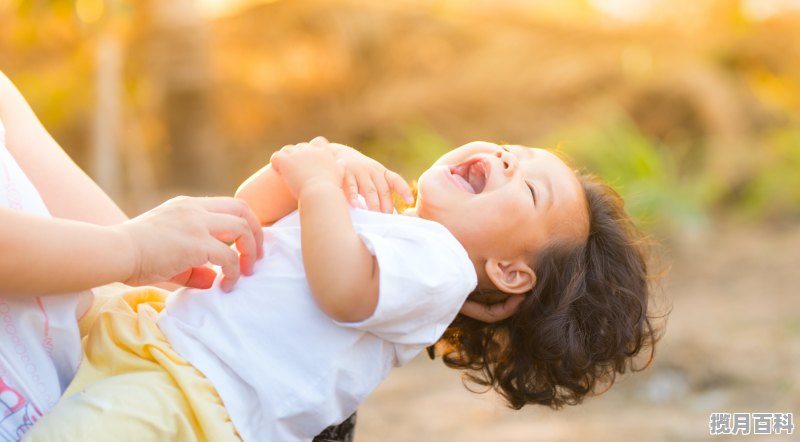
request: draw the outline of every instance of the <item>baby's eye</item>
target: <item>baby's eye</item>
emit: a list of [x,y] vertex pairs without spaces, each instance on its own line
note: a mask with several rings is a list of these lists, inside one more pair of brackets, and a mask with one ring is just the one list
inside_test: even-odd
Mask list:
[[536,192],[534,186],[530,183],[526,183],[529,188],[530,191],[532,196],[534,205],[536,205]]

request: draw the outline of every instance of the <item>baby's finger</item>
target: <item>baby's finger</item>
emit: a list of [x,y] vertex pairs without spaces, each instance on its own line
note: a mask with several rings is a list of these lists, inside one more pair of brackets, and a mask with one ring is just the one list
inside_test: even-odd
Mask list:
[[377,211],[380,209],[380,202],[377,189],[373,179],[369,174],[362,174],[355,176],[358,184],[358,191],[365,199],[368,210]]
[[317,136],[310,141],[311,146],[323,147],[328,146],[329,142],[325,137],[321,136]]
[[342,167],[345,170],[343,182],[343,190],[347,199],[351,206],[355,207],[357,203],[358,199],[358,184],[355,177],[352,173],[348,172],[346,168]]
[[407,205],[414,204],[414,198],[410,187],[406,181],[397,173],[390,170],[386,170],[385,176],[391,190],[399,195]]
[[289,154],[297,150],[297,146],[293,144],[287,144],[280,148],[276,153],[280,152],[285,154]]
[[386,169],[381,168],[373,172],[372,177],[373,182],[376,188],[379,200],[380,210],[385,213],[391,213],[393,209],[393,205],[389,183],[387,181],[385,173]]
[[269,161],[274,171],[280,175],[282,175],[281,166],[282,161],[285,154],[282,150],[273,153],[270,157]]

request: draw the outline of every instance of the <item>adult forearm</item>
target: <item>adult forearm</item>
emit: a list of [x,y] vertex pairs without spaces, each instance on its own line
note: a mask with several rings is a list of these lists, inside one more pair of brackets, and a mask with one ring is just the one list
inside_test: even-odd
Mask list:
[[103,190],[86,175],[69,157],[43,127],[25,100],[9,79],[0,72],[0,117],[6,129],[6,146],[25,173],[34,185],[44,201],[49,211],[54,217],[84,221],[96,224],[111,225],[123,222],[128,218]]
[[129,278],[135,264],[135,249],[130,243],[130,239],[113,227],[105,227],[83,222],[42,217],[7,209],[0,209],[0,251],[0,295],[17,294],[21,296],[36,294],[51,294],[78,291],[117,281],[123,281]]
[[321,309],[332,318],[341,321],[350,322],[362,320],[372,315],[376,307],[378,299],[378,274],[377,263],[353,228],[346,199],[340,189],[333,183],[321,182],[306,187],[299,196],[302,252],[307,277],[312,293]]

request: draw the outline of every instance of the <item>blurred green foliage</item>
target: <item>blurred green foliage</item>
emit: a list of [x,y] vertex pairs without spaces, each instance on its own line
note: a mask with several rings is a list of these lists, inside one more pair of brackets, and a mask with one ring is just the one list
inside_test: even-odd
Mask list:
[[409,181],[415,180],[442,155],[456,146],[429,125],[421,121],[416,121],[398,125],[398,129],[392,133],[368,140],[358,149],[382,163],[391,167]]
[[[747,221],[756,222],[793,219],[800,217],[800,130],[793,128],[777,129],[765,136],[760,145],[752,149],[757,164],[752,175],[736,189],[727,188],[709,172],[707,165],[691,163],[704,160],[693,150],[663,143],[645,134],[623,110],[617,109],[602,113],[603,117],[596,121],[581,120],[568,124],[529,145],[554,150],[580,172],[597,175],[614,187],[625,200],[626,209],[640,227],[646,231],[669,236],[683,236],[701,233],[711,227],[714,214],[738,214]],[[423,121],[401,124],[393,134],[367,140],[360,149],[384,164],[391,165],[407,179],[414,180],[439,157],[456,145]]]
[[577,123],[566,126],[543,138],[536,144],[546,148],[553,148],[567,158],[571,164],[581,172],[597,175],[614,187],[625,200],[628,213],[636,220],[638,225],[646,230],[654,230],[666,233],[684,233],[703,229],[708,223],[707,207],[711,205],[714,193],[712,184],[704,174],[688,174],[679,168],[680,160],[678,150],[657,142],[643,134],[635,124],[621,111],[607,113],[602,121]]
[[[315,1],[243,1],[251,5],[224,16],[197,18],[197,27],[185,26],[203,2],[144,0],[0,0],[0,68],[16,83],[46,127],[84,168],[91,161],[91,130],[97,93],[98,43],[111,36],[120,41],[123,60],[120,135],[126,170],[137,170],[128,188],[165,189],[168,156],[177,156],[177,139],[211,139],[231,162],[214,165],[233,180],[242,179],[263,163],[268,151],[322,134],[334,141],[350,144],[413,180],[443,153],[469,140],[509,141],[560,150],[579,169],[601,176],[621,193],[631,214],[645,230],[671,235],[704,231],[716,217],[734,214],[753,222],[800,219],[800,56],[800,15],[782,14],[758,20],[740,14],[741,2],[721,0],[676,3],[676,16],[633,23],[607,21],[603,16],[577,18],[564,10],[562,20],[526,8],[536,2],[514,2],[519,9],[477,7],[471,2],[446,2],[450,6],[430,9],[422,0],[395,5],[391,2]],[[214,114],[183,112],[174,109],[197,109],[198,94],[213,102]],[[678,9],[698,7],[692,27]],[[205,182],[209,176],[199,168],[184,167]],[[134,212],[150,206],[144,199],[133,202]],[[232,185],[215,188],[214,192],[229,193]]]
[[752,220],[777,219],[793,218],[800,219],[800,129],[793,127],[788,127],[774,130],[763,138],[761,147],[757,152],[761,164],[757,173],[743,190],[737,209],[748,218]]

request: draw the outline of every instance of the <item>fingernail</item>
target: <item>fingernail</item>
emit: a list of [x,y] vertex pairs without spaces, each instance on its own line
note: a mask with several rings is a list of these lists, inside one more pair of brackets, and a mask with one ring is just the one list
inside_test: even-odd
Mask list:
[[232,289],[233,284],[231,280],[225,278],[221,281],[220,286],[224,293],[229,293]]
[[328,140],[324,137],[322,136],[318,136],[313,139],[312,139],[310,143],[313,144],[328,144]]

